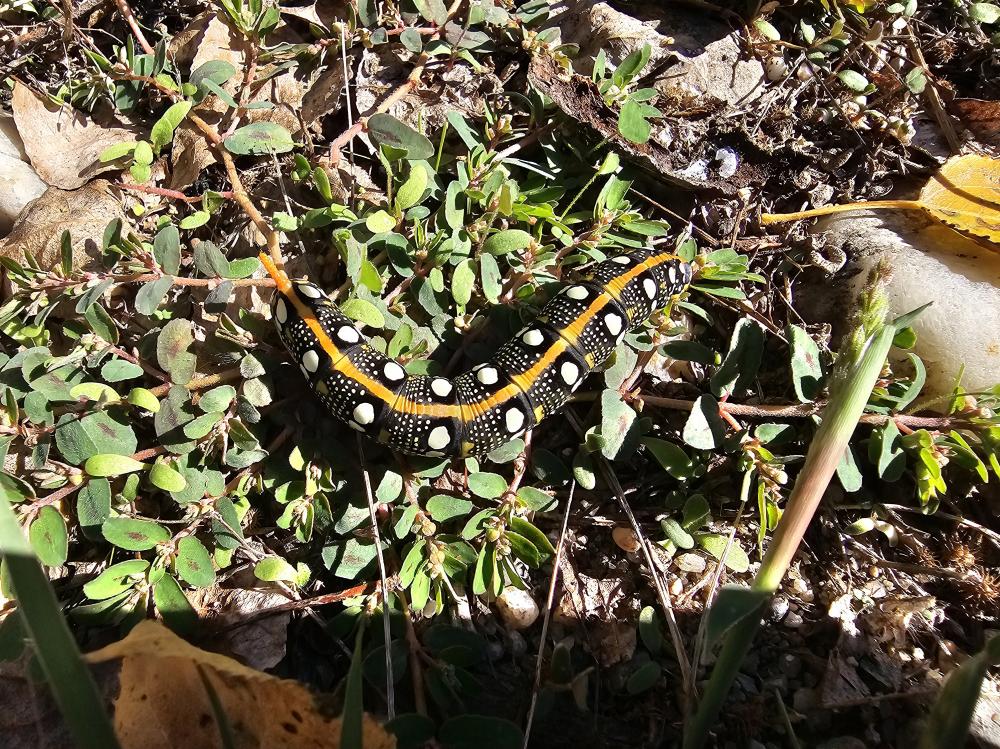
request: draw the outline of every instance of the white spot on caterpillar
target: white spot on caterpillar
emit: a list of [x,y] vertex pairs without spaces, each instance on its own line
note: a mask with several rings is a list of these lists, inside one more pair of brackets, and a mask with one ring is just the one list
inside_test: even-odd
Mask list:
[[494,367],[484,366],[476,370],[476,377],[479,382],[485,385],[492,385],[497,383],[498,379],[498,372]]
[[505,422],[507,430],[512,434],[517,432],[522,428],[525,419],[523,414],[517,407],[512,407],[505,413]]
[[568,385],[573,385],[576,383],[579,376],[579,368],[574,362],[566,361],[561,365],[560,374],[564,382]]
[[447,446],[451,441],[451,437],[446,426],[439,426],[430,431],[427,442],[429,448],[436,450],[440,450]]
[[444,378],[434,378],[431,382],[430,387],[433,393],[441,397],[445,397],[451,393],[453,387],[451,382]]
[[604,322],[609,332],[614,336],[618,336],[622,332],[623,322],[621,317],[614,313],[609,313],[604,317]]
[[630,256],[624,255],[620,255],[613,258],[612,257],[612,261],[618,264],[622,265],[626,265],[630,264],[631,260]]
[[360,335],[354,327],[347,325],[345,325],[338,329],[337,336],[343,341],[349,343],[357,343],[360,339]]
[[392,381],[399,381],[405,378],[405,371],[398,363],[391,361],[386,363],[383,369],[385,376]]
[[536,347],[540,345],[544,342],[544,336],[538,329],[528,329],[522,336],[522,341],[529,346]]
[[566,291],[566,296],[575,300],[584,300],[589,296],[589,292],[587,288],[583,286],[571,286]]
[[650,278],[643,279],[643,288],[645,293],[647,297],[651,300],[655,299],[657,290],[654,280]]
[[303,354],[302,359],[302,365],[309,373],[315,373],[319,366],[319,357],[316,351],[310,349]]
[[318,299],[322,296],[322,292],[314,285],[306,283],[302,283],[297,286],[299,292],[306,297],[313,299]]
[[667,269],[668,278],[671,284],[676,284],[676,270],[674,266],[670,265]]
[[275,307],[275,318],[279,324],[285,324],[288,317],[287,312],[287,308],[283,299],[279,298],[276,302]]
[[373,406],[369,403],[360,403],[353,411],[353,416],[355,421],[362,425],[366,425],[370,424],[374,421],[375,415]]

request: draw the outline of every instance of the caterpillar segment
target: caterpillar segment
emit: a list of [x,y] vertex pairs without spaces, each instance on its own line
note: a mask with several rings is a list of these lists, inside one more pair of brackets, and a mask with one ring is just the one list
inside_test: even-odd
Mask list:
[[436,457],[482,455],[520,435],[563,406],[587,375],[606,361],[625,334],[686,288],[691,279],[691,267],[675,255],[635,249],[597,264],[577,282],[566,287],[544,306],[537,319],[499,349],[492,359],[455,378],[407,374],[400,364],[378,352],[318,286],[305,281],[293,281],[264,254],[260,258],[278,286],[270,307],[281,340],[328,411],[350,427],[403,453]]

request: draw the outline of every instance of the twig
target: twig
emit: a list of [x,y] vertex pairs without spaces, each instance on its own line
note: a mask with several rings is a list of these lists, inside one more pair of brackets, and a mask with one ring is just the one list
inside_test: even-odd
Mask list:
[[576,484],[575,478],[571,483],[568,496],[562,525],[553,562],[553,569],[549,585],[538,653],[536,663],[531,701],[525,725],[522,749],[528,749],[533,721],[541,682],[543,658],[547,642],[548,630],[552,612],[559,573]]
[[[241,371],[239,366],[229,369],[222,372],[194,379],[182,386],[190,391],[194,391],[237,380],[241,378]],[[170,383],[166,383],[151,389],[153,395],[160,397],[167,394],[170,389],[176,385]]]
[[126,0],[115,0],[115,3],[120,13],[130,28],[134,37],[147,55],[154,55],[155,51],[145,38],[131,9]]
[[368,504],[377,559],[380,574],[382,610],[382,619],[384,631],[387,705],[388,720],[392,720],[395,716],[395,702],[390,625],[387,574],[377,516],[370,478],[366,465],[362,438],[359,433],[357,437],[359,461]]
[[[719,406],[720,411],[735,416],[752,419],[781,419],[806,418],[821,413],[825,406],[823,402],[788,405],[752,405],[721,402]],[[960,417],[926,417],[903,414],[888,415],[880,414],[862,414],[859,423],[876,426],[886,425],[890,420],[897,424],[917,429],[942,430],[951,428],[964,420]],[[647,405],[683,411],[693,411],[694,402],[682,399],[643,395],[637,395],[632,399]]]
[[[179,191],[166,188],[134,184],[114,183],[114,187],[125,190],[138,192],[161,196],[181,201],[187,203],[197,203],[203,201],[203,196],[189,196]],[[225,191],[217,194],[221,197],[228,199],[232,199],[234,194],[230,191]]]
[[928,79],[928,84],[923,91],[932,113],[940,128],[953,155],[959,153],[961,149],[961,145],[950,118],[945,109],[938,91],[937,84],[930,76],[927,64],[912,28],[908,21],[906,25],[909,38],[907,45],[916,63],[925,74]]

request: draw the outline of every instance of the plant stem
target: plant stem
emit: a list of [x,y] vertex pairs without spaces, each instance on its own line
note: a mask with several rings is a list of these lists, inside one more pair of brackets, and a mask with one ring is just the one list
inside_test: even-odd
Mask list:
[[844,204],[827,205],[822,207],[798,212],[779,214],[761,214],[760,221],[763,226],[805,219],[840,213],[878,209],[923,210],[923,205],[917,200],[879,200],[877,201],[866,201]]
[[760,613],[770,596],[777,590],[858,424],[884,363],[896,331],[895,326],[887,325],[873,335],[842,387],[837,390],[824,409],[822,422],[813,440],[784,512],[751,587],[753,591],[763,594],[760,605],[730,628],[706,689],[695,715],[685,729],[684,749],[697,749],[704,744],[760,625]]

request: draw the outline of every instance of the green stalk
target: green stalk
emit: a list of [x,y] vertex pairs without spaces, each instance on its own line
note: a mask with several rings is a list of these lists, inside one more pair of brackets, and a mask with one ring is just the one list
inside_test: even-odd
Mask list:
[[798,476],[786,509],[776,529],[759,571],[751,586],[751,591],[760,594],[760,603],[750,610],[726,633],[724,644],[696,713],[685,731],[684,749],[696,749],[704,744],[760,625],[762,609],[781,582],[808,526],[844,454],[882,369],[897,328],[892,324],[884,326],[869,339],[856,363],[833,393],[822,415],[822,422],[812,441],[802,470]]
[[76,744],[83,749],[115,749],[119,744],[105,710],[103,701],[66,623],[48,579],[24,535],[6,497],[0,495],[0,550],[10,575],[18,607],[12,615],[21,617],[22,624],[34,643],[34,653],[42,668],[55,701]]

